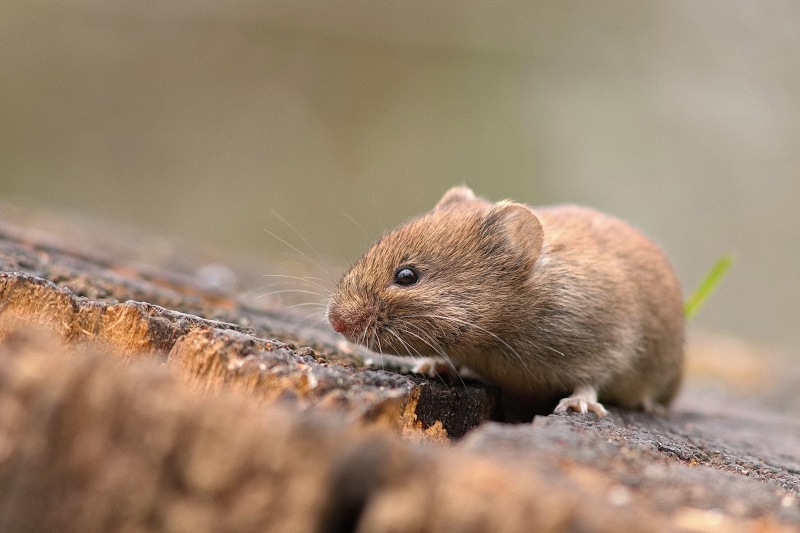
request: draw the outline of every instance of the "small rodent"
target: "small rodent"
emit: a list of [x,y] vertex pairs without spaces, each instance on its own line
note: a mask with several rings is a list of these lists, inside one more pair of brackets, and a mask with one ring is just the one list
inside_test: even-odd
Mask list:
[[668,408],[680,385],[683,365],[684,314],[680,284],[662,249],[641,232],[622,221],[588,208],[568,205],[535,209],[509,200],[493,203],[478,197],[467,187],[456,187],[448,191],[433,209],[386,234],[341,278],[330,299],[326,315],[333,328],[350,340],[382,353],[417,356],[447,356],[454,364],[466,366],[515,396],[557,404],[555,412],[575,411],[608,414],[600,401],[651,412]]

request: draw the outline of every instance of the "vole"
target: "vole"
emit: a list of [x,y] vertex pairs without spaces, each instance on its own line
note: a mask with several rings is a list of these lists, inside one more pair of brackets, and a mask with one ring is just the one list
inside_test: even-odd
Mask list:
[[464,365],[515,396],[541,402],[553,399],[556,412],[593,412],[601,417],[608,414],[601,401],[627,408],[658,412],[669,406],[681,383],[684,329],[683,301],[679,282],[664,252],[648,237],[625,222],[589,208],[570,205],[535,208],[511,201],[489,202],[463,186],[450,189],[430,212],[420,215],[382,237],[338,282],[327,307],[327,318],[334,329],[351,341],[383,353],[418,356],[447,356],[454,364]]

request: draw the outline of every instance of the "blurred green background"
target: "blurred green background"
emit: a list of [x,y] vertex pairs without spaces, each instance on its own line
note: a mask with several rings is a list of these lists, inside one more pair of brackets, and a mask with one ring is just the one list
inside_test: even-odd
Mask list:
[[446,188],[463,182],[490,199],[509,197],[531,204],[570,202],[589,204],[633,222],[659,240],[673,259],[687,295],[721,253],[733,251],[739,259],[719,290],[695,320],[695,325],[800,349],[800,2],[537,2],[510,0],[320,1],[316,0],[144,2],[87,0],[4,0],[0,5],[0,197],[113,218],[157,234],[219,245],[236,252],[279,258],[291,252],[264,228],[303,248],[304,242],[270,212],[275,210],[297,228],[335,272],[357,258],[377,234],[432,206]]

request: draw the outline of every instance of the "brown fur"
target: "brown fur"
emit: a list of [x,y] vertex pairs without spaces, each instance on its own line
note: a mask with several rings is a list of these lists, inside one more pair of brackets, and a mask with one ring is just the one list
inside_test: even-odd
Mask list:
[[[662,250],[645,235],[624,222],[585,207],[565,206],[536,209],[506,201],[494,204],[474,196],[466,186],[449,190],[434,209],[385,235],[341,278],[328,307],[329,321],[350,340],[382,352],[402,355],[447,356],[455,363],[465,365],[514,394],[540,401],[562,397],[581,385],[594,386],[601,400],[630,408],[651,408],[656,404],[668,406],[679,388],[682,371],[684,323],[680,285]],[[407,286],[393,284],[393,275],[400,265],[413,265],[421,275],[418,283]]]

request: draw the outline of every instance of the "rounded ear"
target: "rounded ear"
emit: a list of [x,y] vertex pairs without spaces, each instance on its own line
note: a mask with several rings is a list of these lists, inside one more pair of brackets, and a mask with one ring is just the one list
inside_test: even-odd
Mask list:
[[493,225],[496,229],[501,231],[511,244],[513,250],[523,252],[527,255],[529,261],[534,262],[539,258],[543,244],[544,233],[541,223],[534,213],[525,205],[509,201],[498,202],[490,211],[485,223]]
[[466,202],[477,199],[475,195],[471,189],[464,185],[450,188],[435,206],[434,211],[445,206],[454,205],[458,203]]

